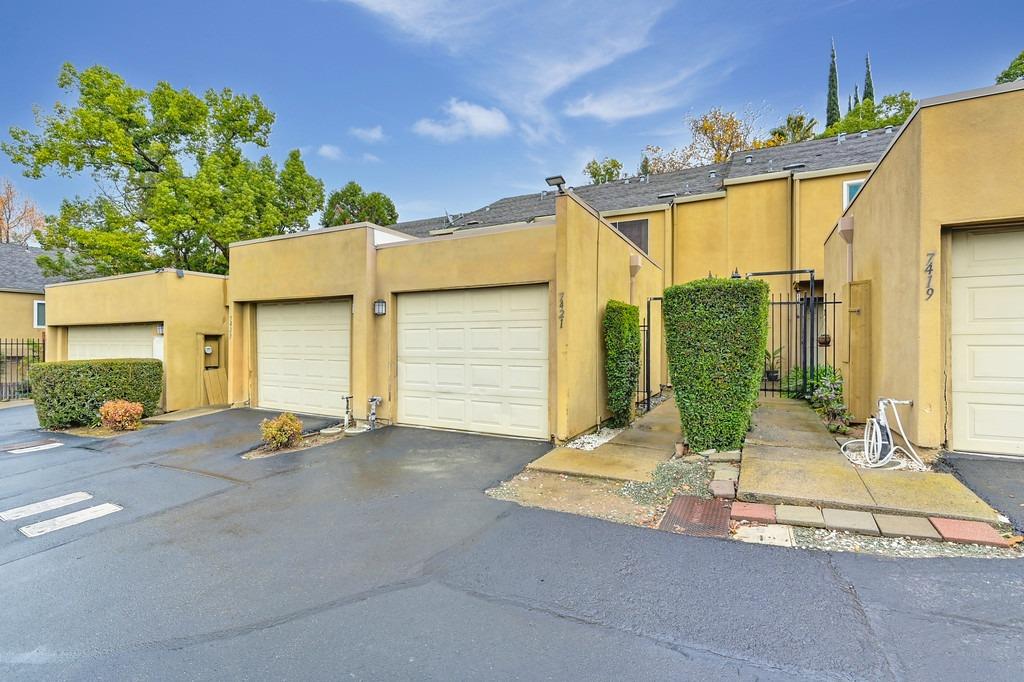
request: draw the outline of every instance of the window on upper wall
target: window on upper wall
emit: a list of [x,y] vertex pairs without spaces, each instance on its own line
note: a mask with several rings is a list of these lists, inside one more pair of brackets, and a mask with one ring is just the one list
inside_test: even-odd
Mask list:
[[865,180],[861,179],[859,180],[855,180],[845,181],[843,184],[843,210],[845,211],[853,201],[853,200],[861,188],[864,184]]
[[41,300],[35,300],[33,303],[33,327],[38,329],[41,328],[45,328],[46,324],[45,315],[45,301]]
[[635,244],[646,254],[648,253],[648,219],[642,219],[640,220],[634,220],[615,222],[610,223],[625,236]]

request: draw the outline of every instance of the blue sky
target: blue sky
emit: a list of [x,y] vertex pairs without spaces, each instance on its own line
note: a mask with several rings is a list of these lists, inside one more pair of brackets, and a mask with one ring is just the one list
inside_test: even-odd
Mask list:
[[[394,198],[403,220],[473,209],[506,195],[543,189],[543,177],[557,172],[580,184],[583,164],[592,157],[615,156],[633,170],[646,143],[669,147],[687,143],[685,118],[714,106],[761,109],[765,129],[798,107],[823,120],[830,37],[839,52],[841,102],[863,78],[863,55],[870,50],[877,93],[906,89],[919,98],[988,85],[1023,47],[1024,3],[888,1],[673,2],[669,0],[545,0],[541,2],[405,0],[256,0],[59,2],[36,0],[8,4],[5,10],[4,93],[0,100],[0,131],[12,125],[31,127],[33,105],[51,106],[60,94],[54,82],[62,62],[105,65],[145,89],[160,79],[198,92],[212,87],[259,94],[277,116],[269,153],[280,162],[292,148],[300,148],[311,172],[333,189],[352,179]],[[62,197],[91,191],[88,180],[28,180],[0,154],[0,177],[9,177],[47,212],[55,212]]]

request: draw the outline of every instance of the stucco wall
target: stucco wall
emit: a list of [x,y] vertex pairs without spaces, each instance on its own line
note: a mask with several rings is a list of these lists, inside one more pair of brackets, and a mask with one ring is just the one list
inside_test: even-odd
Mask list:
[[[557,347],[557,404],[556,437],[565,439],[591,428],[608,417],[602,325],[604,310],[608,300],[617,299],[644,307],[648,297],[660,296],[664,288],[664,274],[660,266],[637,249],[594,211],[572,195],[561,195],[556,200],[557,259],[556,327]],[[662,335],[660,309],[654,308],[651,348],[661,348]],[[662,377],[662,361],[660,353],[652,353],[652,377]],[[639,257],[640,269],[631,288],[630,256]]]
[[182,277],[169,270],[47,286],[47,360],[67,359],[67,328],[71,326],[162,322],[164,326],[164,368],[165,374],[164,409],[170,411],[204,405],[203,368],[203,340],[206,335],[221,336],[221,364],[225,367],[227,324],[225,301],[225,277],[188,272]]
[[43,329],[34,329],[34,300],[44,300],[44,294],[18,293],[0,291],[0,338],[15,339],[42,338]]
[[[915,115],[847,212],[854,224],[852,280],[871,280],[871,393],[873,400],[882,396],[914,400],[914,406],[903,412],[913,441],[924,446],[940,446],[946,442],[949,424],[949,348],[947,269],[950,256],[949,229],[1024,218],[1024,134],[1021,127],[1021,113],[1024,109],[1024,90],[1008,90],[994,94],[925,106]],[[842,266],[839,253],[841,240],[834,232],[827,242],[828,279]],[[924,270],[930,253],[934,255],[931,283],[935,293],[927,299],[928,274]]]
[[671,284],[684,283],[707,275],[709,271],[722,277],[730,273],[728,248],[729,234],[727,228],[727,199],[723,197],[677,203],[673,210],[674,253]]
[[823,255],[822,244],[832,229],[837,219],[843,212],[844,182],[866,178],[866,170],[852,173],[814,177],[796,180],[794,189],[796,230],[794,236],[794,261],[797,268],[814,268],[817,274],[823,272],[825,265]]

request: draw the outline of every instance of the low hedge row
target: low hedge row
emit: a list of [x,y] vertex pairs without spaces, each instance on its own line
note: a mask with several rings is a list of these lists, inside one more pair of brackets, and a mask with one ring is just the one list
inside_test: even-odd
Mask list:
[[606,306],[603,322],[606,357],[607,409],[612,413],[613,426],[626,426],[632,421],[636,391],[640,368],[641,343],[638,307],[615,300],[609,300]]
[[663,310],[669,369],[684,433],[691,448],[698,451],[712,448],[727,450],[739,448],[750,424],[764,368],[769,300],[769,285],[759,280],[715,279],[709,278],[671,287],[664,292]]
[[163,365],[159,359],[104,359],[100,360],[80,360],[36,363],[30,369],[29,373],[33,396],[40,425],[45,428],[61,428],[98,424],[100,419],[99,407],[109,400],[124,400],[143,404],[143,416],[150,416],[158,410],[163,383]]

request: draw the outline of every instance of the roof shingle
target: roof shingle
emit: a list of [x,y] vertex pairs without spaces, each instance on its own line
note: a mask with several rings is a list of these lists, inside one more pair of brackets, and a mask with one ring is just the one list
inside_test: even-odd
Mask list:
[[43,294],[45,285],[65,281],[63,277],[45,277],[36,262],[37,257],[45,253],[43,249],[11,243],[0,243],[0,290]]

